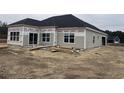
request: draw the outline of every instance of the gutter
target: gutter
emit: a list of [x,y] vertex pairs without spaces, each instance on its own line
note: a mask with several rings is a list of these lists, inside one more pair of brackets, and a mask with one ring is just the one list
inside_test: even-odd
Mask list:
[[93,28],[86,27],[87,30],[91,30],[98,33],[108,36],[109,35],[105,33],[97,30],[91,29]]

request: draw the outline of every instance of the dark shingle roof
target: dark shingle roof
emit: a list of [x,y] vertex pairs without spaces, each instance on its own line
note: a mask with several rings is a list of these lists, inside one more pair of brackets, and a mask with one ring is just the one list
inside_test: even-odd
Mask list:
[[64,27],[89,27],[93,29],[99,30],[99,29],[92,25],[88,23],[83,21],[76,17],[71,14],[66,15],[58,16],[51,17],[42,21],[41,20],[41,25],[44,26],[51,26]]
[[67,14],[69,15],[64,15],[51,17],[46,19],[42,21],[40,21],[28,18],[26,19],[21,20],[17,22],[16,22],[9,25],[14,25],[23,24],[35,26],[49,26],[64,27],[88,27],[96,30],[103,31],[94,26],[88,23],[83,21],[76,17],[71,14]]
[[22,20],[21,20],[17,22],[11,24],[9,25],[14,25],[23,24],[35,26],[40,26],[40,21],[29,18],[27,18]]

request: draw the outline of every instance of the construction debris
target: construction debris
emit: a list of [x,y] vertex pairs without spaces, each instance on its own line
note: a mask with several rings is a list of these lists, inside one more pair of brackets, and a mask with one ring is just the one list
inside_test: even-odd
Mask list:
[[71,48],[73,49],[69,48],[62,47],[58,46],[60,47],[56,46],[37,46],[39,47],[30,48],[29,51],[40,50],[40,49],[45,50],[47,50],[53,52],[61,52],[71,54],[79,54],[80,50],[78,49]]
[[37,46],[39,47],[35,47],[28,49],[31,51],[35,50],[44,49],[52,46]]
[[0,43],[0,49],[3,49],[8,47],[8,45],[3,43]]
[[51,52],[58,52],[58,50],[52,49]]
[[11,51],[7,51],[10,53],[14,55],[18,55],[18,53]]

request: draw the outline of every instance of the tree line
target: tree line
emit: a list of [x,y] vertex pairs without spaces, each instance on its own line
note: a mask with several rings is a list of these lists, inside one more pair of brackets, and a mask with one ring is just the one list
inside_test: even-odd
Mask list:
[[111,31],[107,30],[104,32],[108,34],[108,36],[115,37],[113,36],[118,36],[120,39],[120,43],[124,43],[124,32],[120,31]]
[[0,39],[7,39],[7,34],[8,30],[7,23],[3,22],[0,21]]

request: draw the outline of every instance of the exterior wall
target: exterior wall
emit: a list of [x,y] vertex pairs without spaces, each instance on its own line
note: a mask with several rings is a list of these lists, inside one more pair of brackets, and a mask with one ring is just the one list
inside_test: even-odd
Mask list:
[[[90,48],[103,46],[102,45],[102,37],[106,37],[106,35],[99,33],[95,32],[91,30],[86,29],[86,48]],[[95,42],[93,44],[93,36],[95,36]]]
[[[48,46],[57,45],[57,35],[55,27],[42,27],[42,28],[31,26],[24,25],[24,26],[19,27],[21,26],[9,27],[8,32],[8,38],[7,43],[10,44],[14,45],[27,46],[33,46],[29,44],[29,34],[32,33],[37,33],[38,35],[38,44],[36,45],[41,45]],[[20,32],[20,34],[19,41],[11,41],[10,38],[10,33],[13,32]],[[42,39],[42,33],[50,33],[50,42],[43,42]]]
[[[84,29],[82,28],[58,28],[57,31],[57,42],[59,46],[70,48],[76,48],[79,49],[77,48],[83,49],[84,47]],[[74,43],[68,43],[64,42],[64,34],[67,33],[74,33],[75,38]]]
[[[20,27],[10,27],[9,26],[8,31],[7,44],[16,45],[24,46],[23,45],[23,37],[24,27],[22,26]],[[10,33],[12,32],[19,32],[20,33],[19,40],[20,41],[11,41],[10,38]]]
[[[40,45],[48,46],[52,46],[57,45],[57,35],[55,27],[43,27],[41,28],[40,29],[39,42]],[[44,33],[50,33],[50,42],[43,42],[42,39],[42,34]]]
[[[24,39],[23,42],[23,46],[31,46],[33,45],[29,45],[29,34],[32,33],[37,33],[38,35],[38,37],[39,37],[40,31],[41,30],[37,27],[25,26],[24,26],[23,39]],[[38,44],[36,45],[39,45],[39,38],[38,38]]]
[[[101,33],[96,32],[89,29],[88,29],[81,27],[64,28],[47,27],[42,27],[26,26],[18,26],[16,27],[9,27],[8,32],[8,36],[7,43],[10,44],[24,46],[31,46],[33,45],[29,45],[29,34],[32,33],[37,33],[38,35],[38,43],[37,45],[51,46],[58,45],[64,47],[71,48],[84,49],[96,47],[102,46],[102,37],[106,37],[106,43],[107,41],[107,36]],[[74,33],[75,39],[74,38],[74,43],[68,43],[64,42],[64,34],[66,33]],[[20,32],[20,34],[19,41],[11,41],[10,38],[10,32]],[[42,33],[50,33],[50,42],[43,42],[42,39]],[[95,36],[95,43],[93,43],[93,36]]]

